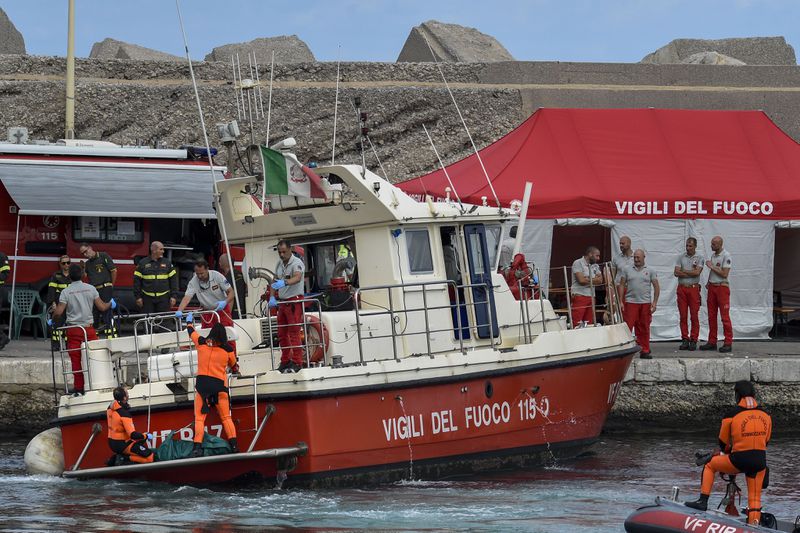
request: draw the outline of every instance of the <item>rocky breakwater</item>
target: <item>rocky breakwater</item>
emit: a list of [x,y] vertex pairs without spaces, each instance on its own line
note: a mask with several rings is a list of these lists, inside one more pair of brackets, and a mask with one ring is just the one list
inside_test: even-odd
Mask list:
[[[46,341],[13,341],[0,355],[0,435],[8,436],[19,435],[33,435],[46,428],[56,414],[53,384],[53,368]],[[57,359],[55,368],[58,393],[64,393],[61,361]]]
[[676,352],[677,343],[669,343],[669,347],[656,345],[653,360],[635,359],[628,372],[610,417],[608,428],[612,430],[653,429],[716,430],[722,415],[734,404],[733,385],[738,380],[750,380],[755,383],[759,400],[773,416],[777,431],[794,430],[800,413],[800,348],[796,343],[760,343],[741,343],[743,353],[733,357],[695,356],[689,352]]

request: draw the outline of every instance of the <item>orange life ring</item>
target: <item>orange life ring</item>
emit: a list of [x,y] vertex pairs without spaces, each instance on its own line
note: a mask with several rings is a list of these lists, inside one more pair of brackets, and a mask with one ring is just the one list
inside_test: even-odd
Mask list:
[[304,340],[304,344],[309,348],[309,360],[313,363],[319,362],[324,360],[325,354],[328,350],[329,346],[329,337],[326,326],[320,322],[317,315],[305,314],[306,330],[308,338]]

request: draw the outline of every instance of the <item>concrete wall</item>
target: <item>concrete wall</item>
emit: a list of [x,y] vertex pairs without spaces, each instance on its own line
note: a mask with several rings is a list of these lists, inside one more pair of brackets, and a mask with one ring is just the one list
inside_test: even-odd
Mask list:
[[[549,62],[450,63],[441,65],[479,148],[504,135],[539,107],[654,107],[704,109],[762,109],[793,138],[800,139],[800,66],[742,66],[565,63]],[[359,94],[369,118],[372,140],[391,180],[401,180],[427,172],[437,167],[435,157],[422,130],[422,123],[428,127],[447,164],[471,154],[471,148],[434,63],[342,63],[336,160],[347,162],[361,161],[354,148],[358,126],[348,99]],[[172,62],[86,59],[77,61],[76,129],[79,136],[128,143],[157,137],[172,146],[203,143],[187,65]],[[289,135],[296,136],[300,160],[328,161],[331,149],[336,75],[336,63],[306,63],[276,66],[270,139],[274,141]],[[56,139],[63,136],[63,58],[19,56],[0,56],[0,127],[27,126],[34,137]],[[238,117],[227,63],[202,62],[195,65],[207,125]],[[255,125],[256,140],[263,142],[266,131],[266,119]],[[269,78],[268,66],[261,66],[261,80]],[[375,157],[368,157],[368,165],[377,170]],[[211,143],[218,142],[211,131]]]

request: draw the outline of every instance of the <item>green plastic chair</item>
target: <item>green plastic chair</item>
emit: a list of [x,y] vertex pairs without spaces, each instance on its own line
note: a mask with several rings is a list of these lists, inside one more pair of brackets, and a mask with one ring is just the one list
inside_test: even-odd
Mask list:
[[[41,299],[37,291],[26,289],[19,289],[14,292],[14,300],[13,304],[14,310],[14,319],[12,339],[19,339],[23,321],[27,319],[39,320],[44,338],[47,334],[47,321],[48,315],[46,305]],[[34,339],[38,338],[36,326],[33,330]],[[8,291],[8,299],[11,300],[11,291]],[[40,312],[33,312],[37,305]]]

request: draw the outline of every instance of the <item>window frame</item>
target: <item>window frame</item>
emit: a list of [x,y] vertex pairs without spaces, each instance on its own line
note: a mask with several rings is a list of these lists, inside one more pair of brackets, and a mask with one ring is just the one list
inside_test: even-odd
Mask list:
[[[435,273],[436,270],[433,255],[431,237],[429,228],[412,228],[405,230],[405,239],[406,257],[408,270],[411,275],[429,275]],[[428,262],[430,266],[430,270],[416,270],[415,272],[412,262],[412,256],[410,246],[415,237],[409,238],[409,235],[421,235],[424,234],[427,241]]]

